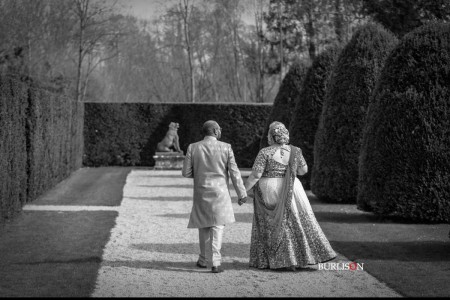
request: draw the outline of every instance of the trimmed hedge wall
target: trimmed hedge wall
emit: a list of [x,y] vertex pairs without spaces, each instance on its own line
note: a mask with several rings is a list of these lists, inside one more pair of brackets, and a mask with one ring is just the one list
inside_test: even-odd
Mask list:
[[20,211],[22,206],[27,202],[33,201],[44,192],[68,176],[73,171],[81,167],[82,155],[83,104],[72,100],[62,92],[35,84],[21,81],[18,77],[10,76],[0,76],[0,172],[1,176],[0,207],[0,221],[11,218]]
[[297,61],[290,67],[281,84],[277,95],[274,101],[270,115],[264,127],[264,132],[261,138],[260,144],[260,148],[268,147],[268,141],[267,137],[270,124],[275,121],[278,121],[282,123],[288,128],[291,120],[292,114],[294,110],[298,96],[301,90],[304,79],[309,66],[308,64],[301,61]]
[[155,163],[153,157],[157,143],[161,141],[167,132],[170,122],[176,122],[180,124],[178,132],[181,148],[185,153],[189,144],[203,139],[201,129],[204,122],[208,120],[216,120],[222,128],[222,135],[221,140],[231,144],[236,157],[237,164],[241,168],[248,168],[252,166],[258,152],[263,129],[271,110],[271,105],[261,104],[187,104],[113,103],[86,103],[85,128],[84,126],[85,147],[84,166],[154,166]]
[[29,115],[28,117],[32,124],[28,132],[30,141],[29,154],[29,185],[28,201],[32,201],[44,192],[58,183],[70,175],[72,171],[76,170],[82,166],[82,152],[83,104],[78,104],[65,95],[56,93],[34,86],[29,89]]
[[301,148],[304,157],[308,165],[309,172],[304,175],[299,177],[305,189],[310,189],[311,171],[313,169],[314,161],[313,153],[314,151],[314,141],[319,121],[326,89],[326,85],[337,57],[339,53],[340,47],[335,46],[327,49],[318,55],[311,66],[308,70],[300,93],[298,96],[289,127],[290,137],[290,143]]
[[27,151],[26,128],[26,113],[28,104],[27,97],[27,85],[24,83],[9,77],[0,76],[0,223],[5,219],[13,217],[21,208],[26,201],[27,197]]
[[334,68],[328,85],[314,145],[314,166],[312,171],[311,190],[319,198],[332,202],[356,203],[358,175],[358,161],[362,132],[365,121],[366,113],[370,98],[381,70],[388,55],[397,43],[396,37],[378,25],[369,23],[359,28],[341,52]]
[[389,57],[384,68],[369,111],[361,149],[358,189],[358,207],[381,215],[396,216],[414,221],[439,222],[450,222],[450,24],[435,23],[418,28],[405,36]]

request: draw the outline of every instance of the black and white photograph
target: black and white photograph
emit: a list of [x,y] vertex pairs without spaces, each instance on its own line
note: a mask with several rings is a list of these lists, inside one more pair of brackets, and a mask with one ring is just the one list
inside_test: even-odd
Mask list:
[[450,0],[0,0],[0,298],[226,298],[395,298],[450,298]]

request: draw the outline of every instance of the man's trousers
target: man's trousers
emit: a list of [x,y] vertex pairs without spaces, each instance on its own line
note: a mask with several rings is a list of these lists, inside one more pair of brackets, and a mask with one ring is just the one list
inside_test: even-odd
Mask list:
[[[198,260],[200,264],[206,266],[209,261],[211,261],[213,266],[221,266],[221,252],[220,254],[222,244],[222,240],[223,232],[225,225],[218,225],[210,227],[203,228],[199,228],[199,233],[200,251],[199,260]],[[206,257],[207,249],[212,253],[212,260],[210,256],[209,258]]]

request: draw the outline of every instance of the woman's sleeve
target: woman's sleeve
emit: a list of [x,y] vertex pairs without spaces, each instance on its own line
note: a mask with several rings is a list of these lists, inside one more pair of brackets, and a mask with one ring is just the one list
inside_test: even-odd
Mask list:
[[264,171],[266,164],[266,156],[262,150],[263,149],[261,149],[258,154],[253,165],[252,170],[256,172],[261,173]]
[[306,166],[307,164],[302,154],[302,152],[300,149],[298,152],[298,167],[300,168]]

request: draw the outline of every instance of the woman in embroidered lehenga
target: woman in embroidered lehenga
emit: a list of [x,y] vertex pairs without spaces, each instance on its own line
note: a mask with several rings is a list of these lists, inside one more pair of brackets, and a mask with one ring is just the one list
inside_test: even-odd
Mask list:
[[306,194],[301,183],[297,178],[297,174],[302,175],[307,172],[307,166],[300,148],[289,145],[289,132],[281,122],[273,122],[269,128],[268,140],[270,146],[260,150],[254,163],[251,174],[245,184],[247,192],[253,187],[254,193],[254,213],[251,238],[250,255],[250,267],[275,269],[286,268],[293,270],[333,259],[336,255],[319,225],[315,217]]

